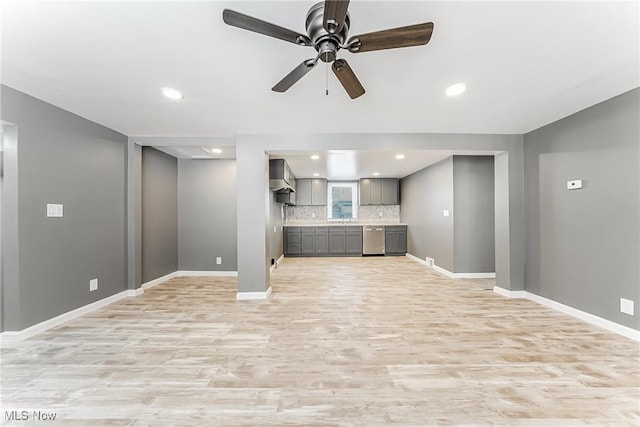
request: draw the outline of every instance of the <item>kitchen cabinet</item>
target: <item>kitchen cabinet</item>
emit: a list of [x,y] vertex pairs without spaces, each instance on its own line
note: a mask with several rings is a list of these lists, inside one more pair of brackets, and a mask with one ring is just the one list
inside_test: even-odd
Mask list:
[[381,205],[399,205],[399,179],[390,179],[386,178],[381,180]]
[[329,227],[329,254],[346,254],[346,241],[345,226],[336,226],[334,227]]
[[284,252],[285,256],[362,256],[362,226],[286,226],[283,233],[284,245]]
[[315,254],[320,255],[329,254],[329,236],[328,227],[314,227],[314,240]]
[[301,246],[300,254],[305,255],[315,255],[315,244],[314,227],[301,227],[301,238],[300,236],[301,241],[300,248]]
[[361,226],[347,226],[345,231],[346,247],[345,253],[350,254],[362,254],[363,249],[362,238],[362,234],[363,230]]
[[385,226],[385,255],[402,255],[406,254],[407,248],[407,226],[403,225],[399,225],[395,226]]
[[285,227],[283,235],[284,239],[284,251],[285,255],[301,255],[301,227]]
[[359,184],[360,204],[361,206],[372,205],[395,205],[399,204],[399,180],[394,178],[365,178],[360,180]]
[[295,177],[287,162],[283,159],[271,159],[269,162],[269,181],[270,189],[274,191],[293,190],[295,191],[296,183]]
[[296,180],[296,190],[297,194],[296,199],[296,204],[300,206],[326,206],[327,200],[327,179],[311,179],[305,178]]

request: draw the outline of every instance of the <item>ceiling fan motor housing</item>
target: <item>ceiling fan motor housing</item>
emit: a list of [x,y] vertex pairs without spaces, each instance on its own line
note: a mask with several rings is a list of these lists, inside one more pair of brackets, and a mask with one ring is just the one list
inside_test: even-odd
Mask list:
[[344,45],[347,39],[350,22],[349,14],[347,11],[343,27],[338,31],[332,34],[327,31],[323,25],[325,1],[318,3],[311,7],[307,14],[306,25],[307,33],[319,55],[320,59],[324,62],[333,62],[336,58],[336,52],[340,49],[340,45]]

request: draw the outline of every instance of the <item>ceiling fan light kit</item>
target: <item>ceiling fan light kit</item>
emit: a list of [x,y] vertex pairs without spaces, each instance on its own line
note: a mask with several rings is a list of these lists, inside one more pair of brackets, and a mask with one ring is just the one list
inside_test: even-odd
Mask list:
[[285,92],[316,66],[319,61],[332,64],[332,70],[350,98],[354,99],[364,94],[365,90],[346,60],[337,58],[338,50],[345,49],[352,53],[357,53],[423,45],[429,43],[433,30],[433,22],[424,23],[359,35],[349,38],[350,18],[348,10],[349,0],[328,0],[314,4],[308,12],[305,25],[307,36],[250,16],[228,9],[223,10],[223,20],[228,25],[287,41],[298,45],[314,47],[317,52],[316,57],[305,60],[273,87],[272,91]]

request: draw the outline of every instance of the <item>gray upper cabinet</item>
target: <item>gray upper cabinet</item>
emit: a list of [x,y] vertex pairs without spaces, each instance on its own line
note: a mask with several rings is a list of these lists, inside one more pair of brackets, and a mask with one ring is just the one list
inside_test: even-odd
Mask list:
[[390,179],[386,178],[381,180],[381,197],[382,205],[399,205],[399,179]]
[[312,179],[312,199],[311,204],[314,206],[325,206],[327,203],[327,179]]
[[300,206],[304,206],[311,205],[311,179],[297,179],[296,186],[296,204]]
[[295,190],[296,184],[295,177],[288,164],[284,159],[271,159],[269,162],[269,180],[270,190],[279,191],[286,189],[291,189]]
[[359,184],[359,204],[362,206],[369,205],[371,204],[370,199],[370,195],[371,179],[367,178],[363,179],[360,179]]
[[399,204],[399,180],[394,178],[366,178],[360,180],[359,190],[360,194],[360,206],[373,205],[395,205]]
[[311,179],[305,178],[305,179],[296,179],[296,204],[300,206],[326,206],[327,200],[327,179]]

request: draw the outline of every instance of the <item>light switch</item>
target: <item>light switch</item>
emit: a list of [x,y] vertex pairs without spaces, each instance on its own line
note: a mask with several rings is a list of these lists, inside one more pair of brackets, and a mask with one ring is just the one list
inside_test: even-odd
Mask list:
[[63,217],[63,205],[61,204],[47,204],[47,217]]
[[445,217],[449,217],[450,215],[450,211],[448,210],[443,210],[443,216]]

